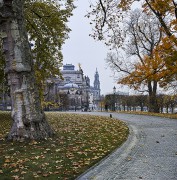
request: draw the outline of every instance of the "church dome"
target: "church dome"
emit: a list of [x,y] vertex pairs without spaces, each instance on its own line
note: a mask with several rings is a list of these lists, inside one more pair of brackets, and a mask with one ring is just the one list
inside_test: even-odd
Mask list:
[[65,84],[64,87],[65,88],[69,88],[67,89],[74,88],[79,88],[79,86],[77,84],[73,83],[67,83],[69,84]]

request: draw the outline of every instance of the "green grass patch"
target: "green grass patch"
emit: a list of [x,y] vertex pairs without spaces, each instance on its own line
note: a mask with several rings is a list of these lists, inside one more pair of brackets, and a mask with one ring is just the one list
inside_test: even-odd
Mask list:
[[23,143],[17,142],[7,142],[4,137],[6,136],[11,126],[10,113],[8,112],[0,112],[0,155],[0,179],[39,179],[50,179],[48,180],[60,179],[65,180],[70,179],[74,179],[114,150],[122,144],[127,138],[129,130],[125,123],[121,122],[121,121],[105,117],[97,116],[56,113],[46,113],[48,121],[56,132],[56,137],[43,141],[37,142],[35,141]]

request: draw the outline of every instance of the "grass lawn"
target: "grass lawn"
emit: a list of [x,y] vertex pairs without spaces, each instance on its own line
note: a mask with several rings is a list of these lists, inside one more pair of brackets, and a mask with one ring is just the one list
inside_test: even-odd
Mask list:
[[7,142],[4,137],[6,136],[11,126],[10,113],[8,112],[0,112],[0,179],[4,180],[17,179],[15,180],[22,179],[28,180],[35,179],[43,179],[52,180],[59,179],[63,180],[70,179],[70,180],[74,179],[90,167],[121,145],[127,138],[129,131],[125,123],[106,117],[83,115],[56,113],[46,113],[48,120],[56,133],[55,137],[50,139],[38,142],[35,141],[23,143],[18,142]]

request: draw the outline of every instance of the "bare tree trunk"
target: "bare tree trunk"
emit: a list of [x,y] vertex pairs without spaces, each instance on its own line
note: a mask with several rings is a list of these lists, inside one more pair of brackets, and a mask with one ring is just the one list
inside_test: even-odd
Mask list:
[[159,109],[156,97],[156,95],[152,93],[153,94],[149,94],[149,112],[152,112],[159,113]]
[[39,95],[34,75],[33,64],[30,48],[24,22],[24,16],[23,12],[24,8],[24,0],[0,0],[0,23],[1,37],[3,41],[3,52],[5,56],[6,65],[5,72],[8,76],[8,84],[10,87],[10,91],[12,106],[12,112],[13,124],[8,137],[9,140],[18,140],[20,141],[26,139],[42,139],[50,137],[53,135],[53,131],[49,126],[41,107]]
[[141,103],[140,106],[142,113],[144,108],[143,106],[143,103]]
[[169,113],[168,108],[169,110],[169,105],[166,105],[166,113]]
[[159,113],[159,106],[158,106],[156,93],[157,87],[157,82],[154,81],[153,83],[153,87],[151,84],[153,82],[148,82],[149,97],[149,112],[152,112]]

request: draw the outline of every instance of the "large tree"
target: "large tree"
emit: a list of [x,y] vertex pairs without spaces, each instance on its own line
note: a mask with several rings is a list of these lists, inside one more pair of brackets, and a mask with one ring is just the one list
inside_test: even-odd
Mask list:
[[0,27],[2,43],[3,47],[2,47],[5,58],[5,72],[8,77],[8,84],[10,87],[10,92],[12,104],[12,112],[13,124],[8,137],[9,140],[17,140],[21,141],[25,139],[42,139],[50,137],[54,134],[53,130],[49,126],[41,107],[38,89],[36,85],[36,81],[34,73],[33,62],[30,44],[28,40],[28,37],[25,25],[24,12],[24,8],[25,0],[0,0]]
[[[106,44],[111,45],[112,48],[116,48],[121,46],[124,40],[125,34],[122,34],[122,25],[127,17],[127,13],[128,13],[132,6],[137,4],[142,7],[143,12],[147,13],[147,15],[154,14],[159,21],[161,25],[161,30],[167,35],[164,37],[164,41],[161,41],[166,44],[163,46],[164,50],[169,53],[169,48],[173,51],[170,55],[171,62],[168,59],[166,63],[170,66],[170,70],[176,68],[169,63],[176,63],[177,59],[176,58],[176,53],[174,53],[177,49],[177,39],[176,35],[177,29],[177,2],[174,0],[117,0],[108,0],[104,1],[102,0],[98,0],[95,4],[91,4],[91,11],[87,15],[91,20],[91,24],[93,24],[93,32],[91,36],[98,40],[103,40]],[[174,77],[175,73],[171,73],[167,76],[170,77],[170,76]],[[168,41],[168,46],[167,44]]]
[[[145,79],[148,80],[149,91],[150,93],[152,89],[152,94],[156,93],[157,81],[159,82],[162,87],[166,86],[172,81],[176,80],[177,68],[176,69],[177,55],[177,43],[176,38],[177,22],[176,24],[177,16],[177,3],[173,0],[166,0],[168,1],[160,0],[141,0],[143,12],[147,14],[147,18],[154,14],[162,27],[156,30],[160,33],[163,31],[164,35],[159,45],[155,47],[150,56],[144,56],[143,60],[148,68],[147,67],[146,72],[153,70],[157,64],[162,63],[163,65],[163,73],[160,74],[161,70],[155,71],[159,73],[153,76],[153,71],[150,75],[143,70],[143,63],[137,64],[134,67],[134,74],[131,70],[131,79],[129,75],[128,77],[119,82],[125,83],[125,80],[130,83],[136,85],[136,87],[142,83],[142,81],[137,81],[139,76],[145,77],[149,77]],[[95,39],[104,41],[108,45],[110,45],[112,49],[116,49],[116,51],[126,42],[126,38],[127,32],[122,31],[122,28],[125,23],[128,14],[133,4],[139,1],[135,0],[105,0],[107,1],[98,0],[96,4],[91,5],[92,10],[87,16],[92,20],[91,24],[94,24],[93,29],[92,35]],[[133,46],[138,49],[142,49],[140,44],[137,44],[137,46]],[[155,39],[149,39],[148,40],[152,41]],[[143,59],[138,55],[140,60]],[[125,69],[121,69],[126,73]],[[137,27],[136,31],[140,30]],[[153,95],[151,100],[154,100]],[[132,78],[132,74],[135,78]],[[138,54],[141,54],[142,56],[142,52]],[[146,49],[146,46],[143,47]],[[147,55],[146,53],[143,55]],[[141,27],[141,25],[138,26]],[[132,50],[132,48],[129,49]],[[127,72],[130,73],[130,71]]]
[[24,8],[25,16],[25,20],[27,31],[29,35],[29,41],[33,44],[32,49],[33,57],[35,60],[34,66],[36,74],[38,78],[38,83],[39,83],[49,77],[57,75],[60,75],[59,67],[62,65],[63,56],[61,50],[62,46],[67,38],[70,31],[70,29],[67,25],[68,19],[72,15],[72,11],[74,7],[73,0],[66,0],[58,1],[46,0],[38,1],[40,0],[33,1],[29,0],[25,2],[25,10]]
[[[60,75],[59,69],[62,64],[63,57],[61,50],[62,46],[67,38],[69,37],[68,34],[70,32],[70,28],[67,25],[68,20],[71,15],[74,8],[73,1],[71,0],[62,1],[42,0],[26,0],[24,6],[24,12],[26,29],[27,31],[29,40],[32,47],[32,53],[33,57],[34,67],[37,83],[40,88],[40,92],[42,92],[44,82],[47,78]],[[3,69],[4,64],[2,62],[0,65],[0,75],[4,74]],[[2,55],[0,53],[0,59],[3,59]]]
[[123,59],[119,56],[116,57],[110,53],[107,58],[107,61],[111,68],[120,72],[119,74],[123,72],[123,75],[119,77],[118,83],[124,84],[134,88],[134,89],[139,90],[147,91],[149,94],[149,111],[154,112],[158,112],[158,109],[156,96],[158,84],[164,78],[164,74],[165,66],[164,59],[160,57],[158,51],[155,50],[159,45],[162,39],[162,32],[159,30],[160,26],[158,22],[154,16],[148,16],[140,11],[135,10],[131,12],[129,19],[125,23],[125,27],[124,31],[125,31],[127,35],[127,39],[124,43],[123,49],[126,52]]

